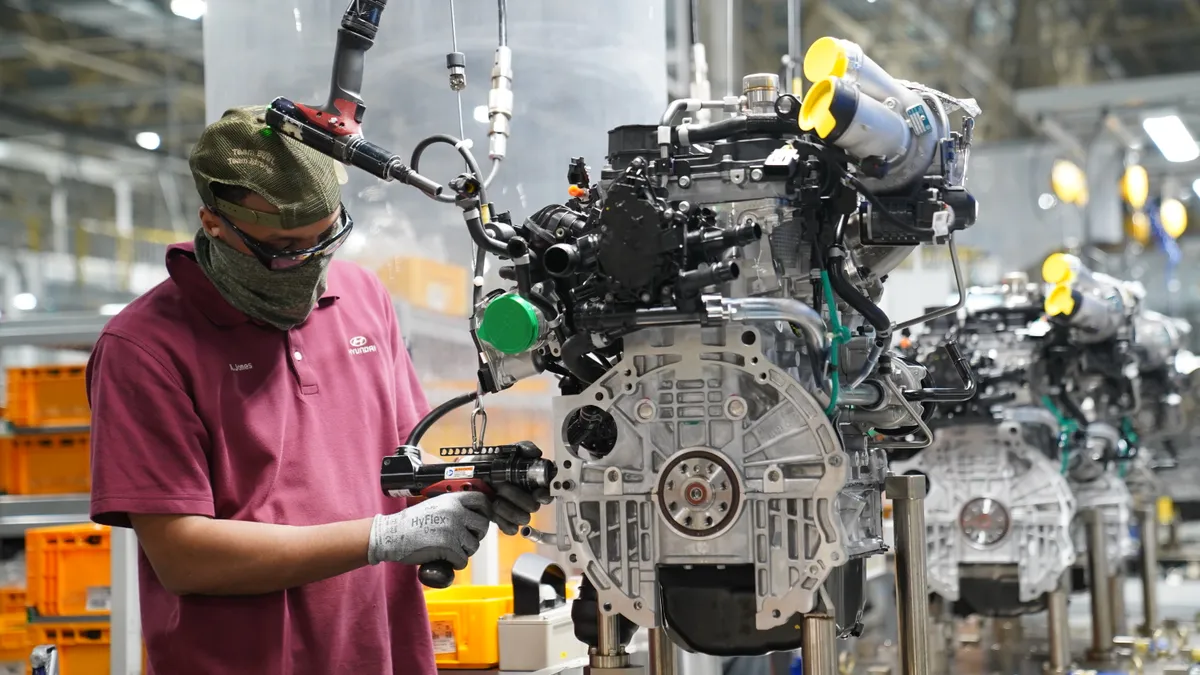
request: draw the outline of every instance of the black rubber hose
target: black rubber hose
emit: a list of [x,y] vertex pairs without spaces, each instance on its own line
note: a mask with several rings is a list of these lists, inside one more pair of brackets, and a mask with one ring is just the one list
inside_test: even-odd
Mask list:
[[841,262],[843,258],[830,256],[831,263],[827,268],[830,283],[835,293],[866,319],[876,329],[876,335],[880,337],[890,335],[891,327],[890,319],[883,310],[866,296],[859,292],[847,277]]
[[544,317],[548,322],[553,321],[557,318],[559,314],[557,308],[547,297],[536,291],[531,290],[528,297],[531,302],[542,311]]
[[[766,119],[739,117],[734,117],[702,126],[687,126],[686,138],[688,144],[711,142],[742,134],[753,134],[782,135],[795,133],[795,123],[772,118]],[[672,131],[672,141],[678,144],[680,140],[679,127],[675,127]]]
[[963,402],[971,400],[977,392],[977,384],[972,371],[956,342],[950,340],[944,347],[957,373],[964,383],[962,387],[926,387],[922,389],[905,393],[905,398],[910,401],[927,402]]
[[410,432],[404,444],[410,446],[419,446],[420,441],[430,427],[447,414],[452,411],[476,400],[478,392],[472,391],[453,398],[441,404],[426,414]]
[[562,345],[560,359],[565,368],[586,387],[589,386],[605,374],[605,369],[598,364],[588,359],[587,356],[594,348],[590,335],[585,333],[579,333],[570,338]]

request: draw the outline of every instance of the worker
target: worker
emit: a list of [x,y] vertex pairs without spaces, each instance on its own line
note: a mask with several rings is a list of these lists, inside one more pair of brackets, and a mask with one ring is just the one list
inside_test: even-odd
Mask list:
[[175,675],[323,675],[354,672],[435,675],[431,629],[414,564],[443,559],[462,570],[493,522],[513,534],[550,495],[531,495],[510,486],[491,504],[480,492],[445,495],[411,506],[383,495],[378,484],[382,458],[400,445],[428,409],[387,292],[374,276],[349,262],[331,260],[354,226],[341,198],[342,166],[266,126],[262,107],[230,110],[202,132],[189,161],[201,199],[200,227],[192,243],[170,246],[165,256],[168,279],[131,303],[107,324],[94,349],[87,372],[92,415],[93,521],[133,529],[140,543],[139,574],[142,625],[151,673]]

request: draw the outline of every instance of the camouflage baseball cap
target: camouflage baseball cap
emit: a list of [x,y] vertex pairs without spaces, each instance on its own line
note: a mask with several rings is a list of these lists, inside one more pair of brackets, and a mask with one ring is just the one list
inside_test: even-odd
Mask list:
[[[270,129],[265,122],[265,106],[233,108],[203,131],[190,156],[190,167],[199,193],[205,205],[235,220],[257,223],[286,230],[306,226],[326,218],[336,210],[341,202],[340,182],[335,160]],[[260,212],[217,198],[210,188],[215,182],[243,188],[258,194],[280,210],[278,214]]]

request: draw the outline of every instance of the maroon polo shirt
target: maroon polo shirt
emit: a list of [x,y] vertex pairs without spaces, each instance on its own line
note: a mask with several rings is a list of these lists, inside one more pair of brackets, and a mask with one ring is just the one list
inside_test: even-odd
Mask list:
[[[351,263],[333,262],[327,291],[305,324],[286,332],[254,323],[224,300],[195,261],[192,244],[171,246],[166,255],[170,278],[130,304],[109,322],[95,347],[88,370],[88,388],[92,409],[92,517],[97,523],[129,527],[128,514],[182,514],[299,526],[360,519],[403,509],[403,501],[384,497],[379,486],[380,459],[395,449],[427,409],[388,295],[376,278]],[[177,596],[165,590],[145,556],[139,553],[142,619],[151,672],[160,675],[325,675],[350,672],[432,675],[436,672],[426,608],[414,567],[387,563],[366,567],[329,580],[268,595],[233,597]]]

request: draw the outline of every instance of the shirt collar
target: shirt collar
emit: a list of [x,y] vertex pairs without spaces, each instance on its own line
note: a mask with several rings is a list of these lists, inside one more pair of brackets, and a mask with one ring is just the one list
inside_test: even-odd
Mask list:
[[[253,321],[247,315],[233,306],[223,297],[196,260],[194,242],[184,242],[168,246],[166,253],[166,265],[169,276],[185,297],[203,313],[214,324],[225,327],[237,325]],[[331,265],[325,292],[318,301],[318,309],[329,306],[340,297],[337,286],[336,280],[339,275],[335,274]]]

